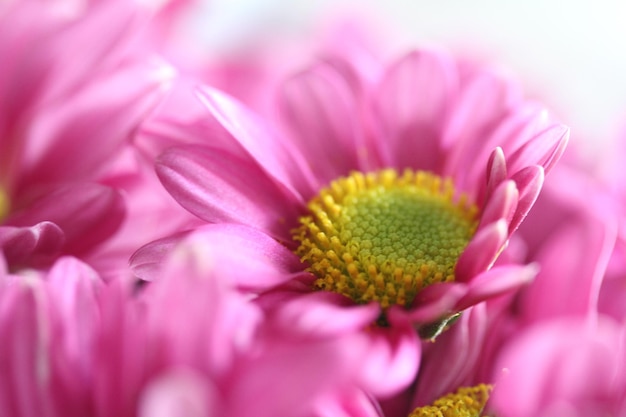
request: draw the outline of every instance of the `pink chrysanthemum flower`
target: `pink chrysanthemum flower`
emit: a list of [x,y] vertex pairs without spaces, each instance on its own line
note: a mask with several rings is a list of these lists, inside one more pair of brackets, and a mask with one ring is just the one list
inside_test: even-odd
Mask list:
[[141,121],[156,103],[171,75],[171,70],[142,50],[138,37],[145,18],[136,6],[124,1],[82,2],[24,0],[9,3],[0,8],[0,55],[2,59],[0,70],[0,247],[11,269],[30,266],[48,265],[61,254],[84,256],[114,233],[123,221],[125,213],[123,198],[117,190],[97,181],[117,156]]
[[[337,320],[354,328],[369,328],[371,337],[386,337],[391,347],[384,356],[396,364],[388,368],[402,370],[385,382],[391,391],[411,381],[415,367],[418,346],[412,326],[417,326],[424,338],[434,337],[458,312],[482,300],[513,289],[532,278],[536,268],[514,265],[492,267],[497,257],[534,202],[543,184],[544,174],[559,158],[567,141],[568,129],[550,120],[541,106],[521,100],[515,85],[486,70],[462,66],[444,53],[416,50],[385,69],[372,64],[361,66],[336,59],[321,62],[285,82],[281,103],[289,133],[282,132],[220,92],[202,87],[198,93],[215,121],[169,125],[170,136],[198,143],[169,148],[158,160],[157,172],[166,188],[185,208],[210,223],[238,223],[258,230],[238,235],[266,234],[292,251],[302,262],[301,267],[285,277],[284,284],[267,289],[258,301],[270,310],[288,304],[292,317],[315,315],[317,326]],[[355,309],[361,309],[368,314],[339,319]]]

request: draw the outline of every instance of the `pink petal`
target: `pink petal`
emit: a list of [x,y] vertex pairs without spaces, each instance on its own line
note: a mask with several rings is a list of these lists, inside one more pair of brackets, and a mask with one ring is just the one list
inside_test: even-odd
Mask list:
[[4,252],[4,256],[9,267],[20,267],[25,265],[34,266],[48,263],[53,258],[58,255],[62,248],[65,240],[62,230],[56,224],[49,222],[42,222],[30,227],[22,227],[0,226],[0,248]]
[[461,95],[444,133],[444,145],[449,151],[444,170],[444,175],[449,175],[457,179],[455,184],[462,189],[469,189],[470,185],[466,183],[466,177],[464,173],[469,166],[481,161],[478,155],[482,148],[483,138],[489,135],[519,101],[519,92],[516,85],[503,80],[497,75],[484,72],[473,77],[465,88],[461,91]]
[[478,274],[488,269],[493,263],[507,241],[508,235],[508,229],[506,221],[503,219],[479,229],[459,258],[456,267],[456,280],[459,282],[468,282]]
[[360,331],[375,322],[380,313],[380,307],[375,303],[364,305],[355,305],[339,294],[329,292],[318,291],[295,297],[278,305],[264,307],[271,309],[275,320],[295,332],[306,334],[313,334],[325,337],[333,337],[350,332]]
[[364,376],[364,383],[370,393],[376,396],[387,397],[397,393],[408,386],[414,380],[419,367],[421,354],[421,346],[415,331],[411,326],[396,326],[388,328],[378,327],[372,328],[368,335],[370,340],[369,347],[370,356],[362,363]]
[[183,207],[204,220],[211,222],[229,222],[249,225],[260,229],[285,242],[291,242],[291,230],[304,210],[295,196],[289,193],[278,183],[267,177],[263,171],[255,164],[219,149],[189,145],[170,149],[159,158],[156,168],[160,179],[165,187]]
[[492,193],[483,210],[480,221],[479,231],[482,225],[487,225],[502,219],[509,223],[513,217],[516,210],[517,204],[519,197],[515,182],[510,180],[501,183]]
[[94,183],[80,183],[60,188],[51,192],[35,202],[24,211],[10,217],[5,223],[18,226],[28,226],[38,222],[49,221],[54,223],[63,230],[65,237],[65,244],[63,249],[64,253],[83,254],[110,237],[120,227],[125,215],[125,205],[122,197],[117,190]]
[[129,261],[130,266],[135,276],[140,279],[147,281],[152,281],[158,279],[161,274],[161,270],[164,263],[173,250],[189,232],[187,231],[151,242],[138,249],[131,257]]
[[458,76],[455,64],[447,55],[431,51],[421,51],[408,54],[389,68],[376,93],[374,106],[375,116],[380,118],[381,129],[379,141],[391,150],[390,162],[398,168],[408,167],[435,171],[440,164],[441,140],[442,130],[450,111],[450,103],[458,88]]
[[291,136],[306,157],[309,163],[315,162],[314,169],[320,184],[325,185],[338,177],[347,175],[351,170],[362,170],[359,161],[358,151],[364,147],[356,98],[343,78],[329,65],[319,64],[290,78],[282,86],[281,93],[280,110],[287,125],[290,129]]
[[393,307],[388,312],[388,319],[392,324],[401,323],[407,320],[416,325],[428,324],[437,321],[450,314],[455,313],[454,306],[465,293],[465,285],[457,283],[442,283],[430,285],[418,293],[409,311]]
[[143,390],[138,401],[138,417],[177,417],[181,416],[196,417],[203,417],[216,415],[220,413],[218,399],[218,394],[210,380],[193,370],[182,368],[178,369],[174,368],[148,382],[147,386]]
[[511,179],[516,182],[519,193],[517,209],[509,225],[509,234],[513,233],[520,225],[534,204],[543,185],[544,179],[544,170],[538,166],[529,166],[515,173]]
[[476,276],[467,286],[467,292],[463,298],[457,303],[456,309],[460,311],[486,300],[517,289],[521,286],[528,283],[535,278],[539,269],[537,264],[532,264],[527,266],[507,266],[495,267]]
[[312,197],[320,186],[314,176],[312,168],[295,147],[291,146],[288,140],[283,140],[259,117],[232,98],[216,90],[207,87],[203,87],[197,91],[199,97],[219,123],[223,126],[250,156],[255,160],[274,178],[293,193],[298,193],[308,199]]
[[0,409],[8,415],[33,417],[46,415],[52,406],[49,395],[49,375],[42,374],[43,369],[50,369],[48,343],[50,331],[42,302],[41,288],[36,280],[32,283],[27,283],[25,279],[7,287],[0,287],[0,339],[2,343],[0,355]]
[[492,151],[487,164],[487,190],[485,198],[489,198],[497,186],[507,178],[507,169],[506,162],[502,148],[498,147]]
[[508,158],[507,162],[510,172],[515,173],[527,166],[532,165],[541,165],[546,173],[559,160],[565,149],[569,138],[569,128],[562,125],[555,125],[538,134],[527,142]]

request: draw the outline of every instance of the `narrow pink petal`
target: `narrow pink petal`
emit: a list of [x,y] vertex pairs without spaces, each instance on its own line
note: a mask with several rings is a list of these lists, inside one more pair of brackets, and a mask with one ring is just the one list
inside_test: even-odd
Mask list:
[[47,318],[42,303],[41,288],[36,279],[31,283],[21,280],[10,286],[0,287],[0,338],[2,345],[0,352],[0,407],[4,414],[29,417],[46,416],[51,408],[49,393],[49,374],[42,371],[50,371],[48,342],[50,337]]
[[449,151],[444,170],[444,175],[449,175],[457,179],[458,186],[462,189],[469,188],[471,183],[466,184],[466,179],[464,173],[468,171],[468,167],[482,160],[479,156],[484,139],[495,129],[506,115],[519,103],[520,95],[517,86],[494,74],[484,72],[474,76],[462,90],[457,104],[444,133],[444,145]]
[[379,317],[381,307],[374,303],[363,305],[350,304],[345,297],[335,293],[318,291],[300,296],[294,297],[280,305],[271,306],[272,315],[276,321],[295,332],[326,337],[334,337],[343,334],[362,330],[372,324]]
[[510,172],[514,173],[530,165],[539,165],[543,167],[546,174],[562,155],[568,142],[569,136],[569,128],[562,125],[554,125],[539,133],[527,142],[507,158],[507,162]]
[[399,168],[409,167],[418,169],[436,171],[440,160],[442,130],[450,111],[450,104],[458,88],[458,76],[455,64],[447,55],[433,51],[421,51],[408,54],[390,67],[376,92],[374,107],[375,117],[379,117],[381,130],[379,139],[382,146],[390,148],[390,163]]
[[419,325],[431,323],[441,319],[447,315],[455,313],[454,306],[465,293],[465,285],[457,283],[442,283],[430,285],[418,293],[408,312],[402,309],[393,307],[388,311],[388,318],[391,323],[401,323],[408,320],[412,323]]
[[163,95],[165,86],[169,76],[165,74],[162,66],[152,66],[147,68],[132,68],[127,71],[119,71],[112,76],[84,88],[78,93],[40,114],[33,123],[32,130],[28,139],[27,156],[19,184],[19,188],[26,188],[36,184],[75,180],[77,178],[94,179],[111,157],[116,154],[124,143],[128,143],[140,123]]
[[63,232],[58,226],[50,222],[42,222],[30,227],[22,227],[0,226],[0,248],[3,252],[7,263],[10,267],[33,266],[37,266],[48,263],[61,252],[65,239]]
[[7,224],[19,226],[28,226],[39,222],[48,221],[52,222],[62,229],[65,236],[65,244],[63,248],[64,253],[83,254],[103,242],[116,232],[125,217],[125,205],[122,197],[117,190],[94,183],[78,183],[60,188],[53,191],[36,201],[27,209],[7,219]]
[[322,184],[317,181],[314,175],[314,168],[303,158],[298,149],[293,146],[286,140],[281,139],[263,120],[232,98],[216,90],[207,87],[203,87],[197,91],[199,97],[219,123],[225,128],[247,153],[263,167],[268,173],[292,192],[296,191],[307,199],[311,198]]
[[485,198],[489,198],[497,186],[507,178],[507,169],[506,162],[502,148],[497,147],[492,151],[487,164],[487,189]]
[[460,311],[486,300],[517,289],[521,286],[527,284],[534,279],[539,270],[538,264],[532,264],[525,266],[505,266],[495,267],[478,275],[468,284],[466,295],[457,303],[456,308]]
[[308,70],[297,74],[282,84],[280,107],[283,118],[290,129],[291,136],[309,162],[315,161],[314,169],[317,177],[322,185],[327,184],[338,177],[347,175],[351,170],[361,170],[358,153],[364,149],[363,136],[360,126],[359,110],[357,106],[356,98],[345,80],[329,65],[319,64]]
[[487,225],[502,219],[509,223],[514,215],[519,197],[515,182],[511,180],[508,180],[500,183],[490,196],[482,212],[480,221],[479,230],[482,225]]
[[304,210],[297,199],[264,173],[258,165],[221,150],[191,145],[169,149],[159,159],[156,166],[157,172],[164,186],[183,207],[204,220],[211,222],[229,222],[249,225],[258,228],[283,241],[291,242],[290,230],[295,226],[298,218]]
[[539,166],[529,166],[514,174],[511,179],[516,182],[519,193],[519,198],[516,212],[509,225],[509,235],[517,229],[524,219],[534,204],[542,188],[545,176],[543,168]]
[[493,263],[506,242],[508,235],[508,229],[507,222],[503,219],[479,229],[459,258],[456,267],[456,280],[459,282],[468,282],[480,273],[488,269]]
[[[193,245],[201,250],[206,251],[207,255],[219,261],[214,267],[215,272],[222,272],[229,277],[233,285],[246,290],[259,291],[278,285],[292,278],[293,273],[302,271],[304,267],[298,256],[270,236],[256,229],[241,225],[231,224],[215,224],[198,228],[192,233],[185,237],[184,244]],[[225,264],[229,267],[221,268]]]

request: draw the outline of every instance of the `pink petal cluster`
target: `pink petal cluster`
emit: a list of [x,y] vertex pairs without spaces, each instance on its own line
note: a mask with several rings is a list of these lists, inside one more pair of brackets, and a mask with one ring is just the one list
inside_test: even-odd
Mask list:
[[[525,98],[517,82],[491,67],[460,59],[441,49],[417,48],[389,61],[367,43],[361,31],[345,26],[318,38],[299,42],[256,39],[253,47],[227,56],[200,49],[191,32],[178,33],[195,1],[138,2],[119,0],[8,0],[0,10],[0,416],[106,416],[173,417],[177,416],[404,417],[465,385],[494,384],[484,414],[505,417],[626,415],[626,243],[624,230],[624,138],[608,153],[606,166],[592,170],[583,157],[564,153],[570,130],[551,116],[541,103]],[[454,281],[429,284],[406,306],[354,301],[346,296],[314,287],[315,277],[298,255],[294,230],[309,212],[306,204],[333,181],[354,172],[369,173],[386,169],[424,171],[453,182],[455,198],[466,198],[478,210],[476,229],[454,265]]]

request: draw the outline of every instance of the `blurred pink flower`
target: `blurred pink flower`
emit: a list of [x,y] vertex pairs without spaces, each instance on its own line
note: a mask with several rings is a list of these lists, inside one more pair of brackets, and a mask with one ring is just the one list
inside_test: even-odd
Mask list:
[[618,325],[610,319],[601,316],[597,318],[566,318],[550,320],[538,324],[516,335],[503,352],[499,360],[499,365],[504,371],[491,396],[491,407],[498,416],[508,417],[567,416],[577,417],[592,416],[626,416],[626,328],[623,323]]
[[11,268],[46,265],[62,254],[84,256],[112,235],[123,221],[126,209],[119,191],[96,182],[127,142],[139,123],[156,103],[171,75],[169,69],[142,50],[139,35],[145,16],[131,3],[121,1],[89,2],[23,0],[10,3],[0,10],[0,54],[3,60],[0,79],[0,246]]
[[246,274],[255,273],[262,276],[272,271],[240,267],[248,259],[235,252],[207,254],[205,250],[206,233],[199,230],[172,251],[161,272],[161,278],[137,294],[120,279],[102,287],[93,271],[73,258],[62,258],[56,262],[50,273],[37,278],[26,275],[0,275],[0,334],[4,343],[0,353],[0,414],[15,416],[174,416],[183,415],[206,416],[216,415],[241,416],[323,416],[327,410],[360,409],[360,416],[376,416],[372,401],[362,397],[360,364],[369,353],[362,335],[352,333],[328,337],[321,337],[282,325],[264,316],[259,308],[232,286],[239,280],[247,280]]

